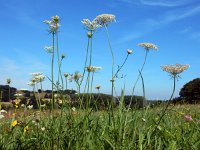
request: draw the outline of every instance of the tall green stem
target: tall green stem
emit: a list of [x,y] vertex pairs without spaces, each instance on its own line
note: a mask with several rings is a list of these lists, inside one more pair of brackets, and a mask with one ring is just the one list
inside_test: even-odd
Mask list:
[[59,84],[60,78],[62,75],[61,76],[60,63],[60,56],[59,51],[58,38],[58,30],[56,30],[56,48],[57,54],[58,68],[58,82],[57,80],[58,84],[57,91],[59,88],[59,86],[60,82]]
[[[105,25],[106,32],[109,46],[112,58],[112,74],[111,79],[112,85],[112,89],[111,93],[112,97],[111,106],[110,104],[111,107],[112,117],[114,125],[114,129],[115,127],[115,121],[113,108],[114,106],[113,107],[114,103],[113,105],[114,101],[114,77],[113,79],[114,75],[114,63],[115,65],[114,59],[114,55],[111,44],[109,35],[107,26]],[[110,112],[109,110],[109,124],[111,120]]]
[[54,84],[54,38],[55,34],[53,31],[52,36],[52,42],[53,50],[52,54],[51,67],[51,75],[52,89],[52,99],[51,104],[52,102],[51,106],[52,104],[51,109],[52,111],[54,108],[54,86],[53,88]]
[[128,58],[129,54],[128,53],[124,61],[121,66],[119,66],[118,70],[116,72],[113,77],[113,79],[117,77],[117,75],[122,68],[125,64]]
[[162,114],[157,124],[156,123],[156,128],[155,129],[158,127],[164,116],[166,112],[173,97],[175,91],[176,85],[176,76],[173,76],[173,90],[169,100],[168,101],[166,106],[162,113]]
[[112,85],[112,92],[111,93],[113,98],[114,93],[113,95],[114,91],[114,78],[113,80],[114,74],[114,66],[115,62],[114,61],[114,55],[111,44],[109,35],[107,26],[105,25],[106,32],[109,46],[112,58],[112,77],[111,75],[112,79],[111,77]]
[[147,56],[148,54],[148,50],[146,50],[146,52],[143,64],[139,72],[140,72],[135,83],[133,87],[132,94],[133,96],[135,88],[139,79],[141,76],[143,70],[146,63]]
[[90,38],[88,36],[88,40],[86,52],[86,56],[85,59],[86,57],[85,61],[83,73],[82,78],[80,82],[80,86],[82,83],[84,78],[86,65],[87,65],[88,55],[89,48],[90,42]]
[[[132,99],[133,101],[134,91],[136,86],[139,79],[142,75],[142,72],[146,63],[146,61],[149,50],[147,48],[145,55],[144,61],[142,66],[140,70],[139,69],[139,74],[135,83],[132,90],[131,99],[129,105],[129,109],[131,107]],[[143,89],[144,89],[144,88],[143,87]],[[144,93],[143,92],[143,94],[144,94]]]

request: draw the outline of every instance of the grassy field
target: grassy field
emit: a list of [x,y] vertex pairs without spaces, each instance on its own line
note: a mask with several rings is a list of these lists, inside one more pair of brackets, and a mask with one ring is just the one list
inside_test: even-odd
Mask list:
[[99,111],[70,109],[56,110],[52,113],[47,110],[41,111],[22,109],[11,110],[6,113],[2,112],[4,115],[0,122],[0,149],[77,149],[135,149],[157,149],[155,150],[163,149],[167,149],[171,150],[180,149],[188,150],[200,148],[200,129],[199,131],[200,123],[200,105],[182,105],[178,106],[170,106],[168,110],[160,124],[156,126],[163,108],[147,108],[143,110],[132,110],[134,109],[127,110],[121,106],[120,106],[114,110],[114,115],[112,116],[110,111]]

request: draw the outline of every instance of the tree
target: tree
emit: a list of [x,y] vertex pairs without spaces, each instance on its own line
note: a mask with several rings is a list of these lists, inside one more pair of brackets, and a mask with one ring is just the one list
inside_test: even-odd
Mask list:
[[181,89],[179,94],[181,98],[185,101],[189,103],[196,103],[200,102],[200,78],[197,78],[185,84],[182,89]]

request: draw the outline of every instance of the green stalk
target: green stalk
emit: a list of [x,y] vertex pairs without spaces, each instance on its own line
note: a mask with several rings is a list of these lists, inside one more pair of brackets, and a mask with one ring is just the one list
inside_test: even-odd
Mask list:
[[84,67],[82,78],[80,82],[80,86],[82,83],[84,78],[86,65],[87,65],[88,55],[89,48],[90,42],[90,38],[88,38],[88,42],[86,52],[86,57]]
[[[112,97],[111,106],[110,104],[111,108],[111,110],[114,126],[115,129],[115,121],[113,108],[114,106],[113,107],[114,103],[113,105],[114,101],[114,77],[113,79],[114,75],[114,63],[115,65],[114,59],[114,55],[111,44],[109,35],[107,26],[105,24],[104,28],[105,26],[108,42],[111,54],[112,60],[112,74],[111,78],[112,76],[111,80],[112,84],[112,89],[111,93]],[[110,114],[110,110],[109,112],[109,124],[111,120],[110,119],[111,119]]]
[[59,86],[60,82],[59,84],[60,78],[61,75],[62,77],[60,67],[60,56],[59,51],[58,38],[58,28],[55,32],[56,36],[56,46],[57,54],[58,68],[58,83],[57,87],[58,85],[57,90],[59,90]]
[[144,66],[146,63],[147,56],[148,54],[148,50],[146,50],[145,58],[142,66],[140,70],[140,72],[135,83],[133,87],[132,94],[133,96],[135,88],[138,81],[144,68]]
[[134,91],[137,83],[142,74],[142,72],[146,63],[146,61],[149,50],[147,48],[146,52],[143,64],[139,72],[139,74],[135,83],[132,90],[131,99],[129,105],[128,109],[129,108],[130,108],[133,98],[134,94]]
[[128,58],[129,54],[128,53],[124,61],[120,67],[118,69],[114,75],[113,78],[116,78],[117,76],[117,75],[122,68],[125,64]]
[[113,80],[114,74],[114,63],[115,65],[114,59],[114,55],[111,44],[109,35],[107,26],[105,25],[106,32],[109,46],[112,58],[112,77],[111,75],[112,79],[111,78],[112,82],[112,93],[111,91],[112,95],[112,97],[115,95],[113,94],[114,92],[114,80],[113,82],[114,78]]
[[54,83],[54,38],[55,34],[53,31],[52,36],[52,40],[53,50],[51,64],[51,75],[52,89],[52,97],[51,106],[52,104],[51,109],[50,111],[52,111],[54,108],[54,87],[53,89]]
[[176,85],[176,76],[173,76],[173,90],[169,100],[168,101],[166,106],[162,113],[162,114],[158,122],[157,124],[156,122],[156,126],[154,130],[155,132],[155,130],[159,125],[165,115],[166,112],[169,106],[170,102],[172,99],[175,91]]
[[145,90],[144,81],[141,71],[139,69],[140,76],[142,80],[143,94],[144,101],[143,99],[142,103],[142,108],[144,108],[145,94]]

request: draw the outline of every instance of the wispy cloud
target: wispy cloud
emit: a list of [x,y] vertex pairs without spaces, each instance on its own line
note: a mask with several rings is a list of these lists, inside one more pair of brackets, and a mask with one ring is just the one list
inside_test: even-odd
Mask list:
[[139,0],[141,4],[153,6],[158,6],[169,7],[173,7],[178,6],[185,5],[192,2],[192,0],[158,0],[160,1],[156,0]]
[[24,3],[20,2],[11,1],[7,3],[4,3],[2,7],[6,10],[4,13],[4,15],[8,16],[8,18],[16,20],[21,23],[26,25],[27,26],[33,27],[37,29],[42,29],[41,26],[40,21],[39,23],[37,19],[35,19],[36,15],[36,13],[33,8],[33,6],[25,5]]
[[29,73],[34,72],[42,72],[48,74],[49,70],[47,65],[37,59],[31,58],[31,61],[25,60],[13,59],[6,57],[0,57],[0,72],[2,73],[0,77],[0,84],[5,84],[7,78],[11,78],[12,82],[12,86],[14,86],[17,88],[26,88],[28,87],[27,82],[28,82],[30,78]]
[[188,4],[193,2],[193,0],[158,0],[160,1],[156,0],[133,0],[135,1],[131,0],[119,0],[120,2],[129,3],[127,4],[142,5],[155,6],[170,7],[180,6]]
[[165,26],[170,24],[171,23],[187,18],[195,15],[200,13],[200,6],[195,6],[197,7],[180,9],[178,10],[168,11],[162,15],[156,17],[156,19],[154,18],[148,18],[143,21],[139,22],[134,30],[130,31],[129,32],[129,33],[121,37],[117,43],[121,43],[129,41],[143,36],[151,32],[164,27]]

